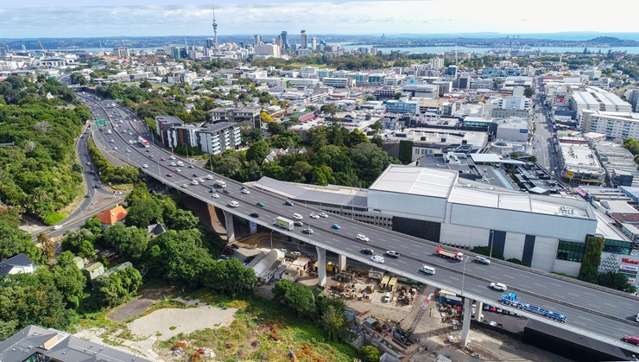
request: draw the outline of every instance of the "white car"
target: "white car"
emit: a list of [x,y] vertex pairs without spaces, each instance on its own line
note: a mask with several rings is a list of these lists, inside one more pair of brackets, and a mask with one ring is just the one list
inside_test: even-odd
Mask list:
[[208,180],[213,180],[213,176],[209,174],[204,177]]
[[172,162],[169,164],[173,167],[176,167],[177,166],[176,162]]
[[234,200],[233,200],[229,202],[228,206],[233,207],[231,208],[235,208],[239,207],[239,202],[238,202]]
[[319,213],[319,216],[323,218],[328,218],[328,214],[324,212],[320,212],[322,213]]
[[119,147],[115,146],[112,148],[117,151],[119,149],[117,148]]
[[215,193],[211,195],[211,197],[216,199],[220,197],[220,195],[216,193]]
[[363,234],[359,233],[357,234],[356,235],[356,239],[360,240],[361,241],[366,242],[370,241],[370,238]]
[[421,272],[426,273],[424,274],[435,275],[436,273],[436,269],[433,267],[427,265],[423,265],[419,270]]
[[176,160],[176,158],[177,157],[173,156],[168,157],[172,160]]
[[250,190],[249,190],[246,188],[242,188],[241,191],[242,194],[250,194]]
[[387,255],[394,258],[399,258],[400,254],[399,252],[392,250],[388,250],[384,253]]
[[143,168],[148,168],[149,167],[148,164],[144,163],[143,166]]
[[303,218],[303,216],[302,215],[298,213],[295,213],[291,216],[295,219],[298,220],[302,220]]
[[639,323],[639,313],[638,313],[635,319],[637,323],[638,321]]
[[200,184],[199,183],[197,180],[193,179],[191,182],[191,184],[196,185]]
[[373,261],[373,262],[383,264],[384,262],[384,257],[383,257],[379,255],[374,255],[369,258]]
[[507,286],[504,284],[503,283],[491,282],[489,285],[490,288],[494,290],[505,292],[507,290]]
[[318,219],[321,217],[318,214],[312,213],[308,216],[310,216],[310,218],[314,219]]
[[474,261],[478,263],[486,265],[490,265],[491,264],[491,260],[489,258],[482,256],[478,255],[474,257]]

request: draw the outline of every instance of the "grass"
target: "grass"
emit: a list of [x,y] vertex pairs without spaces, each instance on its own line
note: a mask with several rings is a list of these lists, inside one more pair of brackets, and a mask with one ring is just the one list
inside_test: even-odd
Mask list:
[[67,213],[60,211],[53,211],[55,212],[50,212],[43,215],[43,222],[47,225],[55,225],[61,222],[67,217]]
[[319,326],[315,322],[296,317],[287,309],[269,300],[255,297],[244,299],[227,299],[200,290],[193,295],[204,302],[223,308],[238,308],[235,319],[229,327],[224,327],[200,330],[187,335],[180,334],[168,341],[159,343],[159,347],[163,349],[170,349],[178,340],[187,340],[191,342],[188,352],[192,352],[199,347],[208,347],[215,351],[218,360],[223,361],[250,360],[290,361],[289,352],[293,352],[300,361],[352,361],[357,352],[347,344],[328,340]]

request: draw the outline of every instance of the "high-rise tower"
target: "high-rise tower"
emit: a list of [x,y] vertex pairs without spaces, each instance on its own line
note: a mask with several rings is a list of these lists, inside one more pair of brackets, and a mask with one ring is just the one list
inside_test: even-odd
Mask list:
[[308,40],[307,35],[305,30],[301,30],[300,33],[300,38],[301,42],[300,46],[302,49],[306,49],[308,46]]
[[217,31],[218,25],[216,21],[214,7],[212,10],[212,26],[214,35],[213,42],[214,48],[217,48],[218,46],[218,42]]

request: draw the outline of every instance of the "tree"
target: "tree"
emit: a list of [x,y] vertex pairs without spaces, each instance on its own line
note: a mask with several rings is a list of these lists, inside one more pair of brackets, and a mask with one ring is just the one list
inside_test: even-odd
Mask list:
[[524,92],[524,96],[529,98],[533,96],[534,92],[533,88],[531,87],[525,87]]
[[596,282],[599,276],[598,274],[598,270],[601,260],[601,256],[604,244],[604,240],[603,236],[588,235],[586,238],[584,255],[579,272],[579,279],[590,282]]
[[273,291],[273,295],[282,303],[292,308],[300,316],[314,317],[316,314],[315,296],[311,288],[304,285],[294,283],[287,280],[281,280],[276,282]]
[[289,180],[294,182],[305,183],[311,177],[308,177],[314,168],[306,161],[296,161],[290,171]]
[[259,140],[249,147],[246,153],[246,159],[249,161],[255,161],[259,164],[261,164],[270,151],[270,146],[268,142],[264,140]]
[[95,258],[96,254],[94,244],[96,237],[89,229],[82,228],[76,231],[73,231],[66,234],[61,244],[62,250],[74,253],[84,258],[91,259]]
[[95,281],[95,288],[98,298],[105,306],[110,307],[118,305],[122,303],[137,293],[138,288],[142,285],[142,277],[139,271],[133,267],[125,267],[127,268],[115,272],[109,275],[105,275],[98,277]]
[[152,274],[172,282],[179,282],[191,286],[199,286],[206,271],[210,269],[211,265],[214,262],[207,249],[202,246],[201,234],[197,229],[181,230],[182,231],[169,230],[153,240],[146,257],[147,264]]
[[98,218],[94,216],[86,220],[82,228],[83,229],[89,230],[93,235],[97,236],[101,234],[103,229],[103,228],[102,224]]
[[361,143],[367,143],[368,139],[366,135],[360,130],[358,129],[354,129],[349,135],[347,144],[350,146],[355,146]]
[[335,182],[332,169],[329,166],[323,165],[319,166],[313,167],[312,172],[312,182],[315,184],[324,186]]
[[169,229],[178,230],[184,230],[197,228],[199,221],[199,219],[190,211],[182,209],[177,209],[169,214],[165,217],[166,225]]
[[130,206],[127,210],[127,215],[125,221],[127,225],[136,226],[141,228],[145,228],[152,224],[162,221],[162,207],[158,200],[150,195],[148,197],[135,199],[133,202],[129,202]]
[[65,251],[58,256],[56,265],[52,267],[51,272],[53,282],[64,297],[68,308],[74,309],[78,308],[83,297],[86,284],[86,279],[83,273],[76,265],[73,260],[73,255],[71,252]]
[[390,157],[382,150],[373,144],[369,143],[361,143],[351,149],[350,154],[358,176],[365,184],[361,186],[367,187],[386,169],[391,162]]
[[102,242],[106,245],[114,249],[124,256],[127,256],[133,259],[140,259],[145,252],[148,244],[148,235],[146,229],[140,229],[133,226],[127,227],[122,224],[116,224],[107,229],[102,236]]
[[626,275],[618,272],[607,272],[599,274],[597,280],[597,284],[614,289],[630,293],[634,293],[636,291],[635,287],[628,283],[628,279]]
[[321,322],[323,327],[327,333],[329,339],[336,340],[343,327],[345,323],[343,315],[333,306],[328,306],[327,310],[322,314],[321,318]]
[[264,123],[271,123],[273,122],[273,118],[272,117],[269,113],[265,111],[261,111],[260,114],[260,120]]
[[209,264],[208,270],[203,275],[205,286],[213,290],[227,294],[231,296],[244,295],[251,293],[257,283],[257,279],[253,270],[244,266],[238,259],[219,260]]
[[42,252],[33,242],[29,234],[19,229],[17,226],[7,222],[0,221],[0,260],[4,259],[23,253],[30,257],[34,262],[38,262],[42,260]]
[[378,348],[372,345],[368,344],[368,345],[363,346],[360,350],[361,357],[364,362],[379,362],[380,358],[381,358],[381,354]]
[[337,112],[337,106],[334,104],[325,104],[320,107],[320,111],[328,114],[332,116],[336,114]]

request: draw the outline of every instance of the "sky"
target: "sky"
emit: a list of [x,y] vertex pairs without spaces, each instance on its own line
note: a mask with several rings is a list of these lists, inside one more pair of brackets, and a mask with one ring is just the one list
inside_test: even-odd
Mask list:
[[637,19],[639,12],[639,0],[610,0],[606,1],[578,0],[348,0],[344,1],[304,0],[67,0],[0,0],[0,38],[45,37],[148,36],[173,35],[207,35],[212,33],[211,26],[212,8],[215,7],[219,35],[260,34],[278,34],[282,29],[294,34],[303,28],[310,34],[427,34],[493,32],[513,34],[585,31],[592,32],[638,32]]

